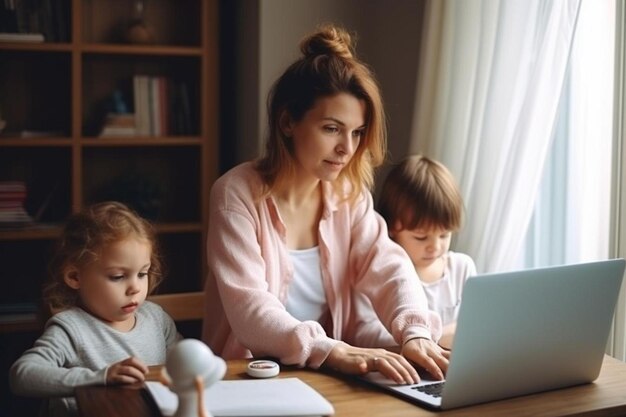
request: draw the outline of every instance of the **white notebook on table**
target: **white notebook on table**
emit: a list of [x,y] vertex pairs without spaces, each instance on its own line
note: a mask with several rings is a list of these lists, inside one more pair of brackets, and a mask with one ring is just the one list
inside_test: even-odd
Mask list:
[[[271,416],[329,416],[334,414],[334,408],[325,398],[310,386],[298,378],[278,378],[276,379],[242,380],[223,380],[217,382],[205,392],[205,404],[214,417],[248,417]],[[164,416],[172,416],[176,411],[178,404],[178,397],[170,389],[159,382],[150,381],[145,383],[150,393]]]

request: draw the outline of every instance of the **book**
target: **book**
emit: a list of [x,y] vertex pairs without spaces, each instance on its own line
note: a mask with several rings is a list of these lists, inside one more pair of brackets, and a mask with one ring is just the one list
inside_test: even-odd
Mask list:
[[165,136],[168,134],[167,123],[167,81],[165,77],[160,76],[150,78],[151,104],[151,134],[154,136]]
[[108,113],[105,117],[104,126],[121,127],[135,127],[135,115],[132,113]]
[[[298,378],[285,378],[250,380],[224,380],[218,381],[205,391],[204,403],[214,417],[236,416],[243,417],[270,416],[328,416],[334,414],[334,407],[323,396],[310,386]],[[173,416],[178,406],[178,396],[161,383],[153,381],[146,381],[146,386],[164,416]]]
[[138,136],[149,136],[151,133],[151,125],[150,116],[151,108],[149,88],[149,81],[150,77],[145,75],[135,75],[133,79],[133,90],[134,104],[136,119],[136,128]]
[[170,90],[167,98],[169,108],[172,110],[168,116],[168,122],[170,126],[171,133],[177,135],[188,135],[193,134],[195,130],[193,126],[191,110],[192,109],[191,100],[189,89],[186,82],[181,81],[172,81],[170,84]]
[[180,133],[187,135],[192,134],[193,132],[191,109],[190,96],[189,89],[187,83],[180,83],[180,101],[182,116],[182,130]]
[[69,2],[65,0],[4,0],[3,5],[0,3],[0,33],[11,35],[2,40],[13,42],[69,42],[68,16],[69,10]]
[[184,110],[182,102],[175,102],[170,99],[170,88],[172,88],[172,81],[166,77],[162,76],[134,75],[133,80],[133,99],[136,117],[136,124],[137,134],[141,136],[150,136],[159,137],[166,136],[173,133],[180,133],[174,129],[170,119],[170,113],[179,111],[181,115]]
[[38,310],[37,304],[33,302],[10,302],[6,303],[0,303],[0,314],[25,313],[36,313]]
[[44,35],[40,33],[0,33],[0,42],[13,42],[36,43],[40,43],[45,41]]
[[33,219],[26,211],[23,205],[27,196],[27,188],[25,183],[20,181],[0,181],[0,229],[13,229],[33,225]]
[[119,137],[129,137],[136,136],[136,128],[134,127],[104,126],[101,131],[98,137],[102,138]]
[[68,27],[68,18],[66,15],[67,11],[65,2],[60,0],[55,0],[54,5],[53,16],[55,21],[54,23],[57,33],[57,41],[62,42],[69,42],[70,38],[69,34],[70,30]]
[[110,113],[106,115],[104,123],[99,135],[99,137],[110,137],[131,136],[135,136],[137,132],[135,115],[131,113]]
[[7,323],[19,321],[34,320],[38,319],[38,308],[35,303],[27,302],[23,302],[19,303],[0,303],[0,323]]
[[36,303],[32,302],[5,302],[0,304],[0,318],[8,320],[9,318],[20,317],[36,318],[38,311],[38,307]]
[[4,313],[0,314],[0,323],[6,324],[11,323],[29,321],[34,321],[38,319],[38,316],[36,312],[32,313],[8,313],[4,314]]
[[168,105],[169,101],[168,94],[168,83],[167,78],[163,77],[158,77],[159,96],[160,98],[159,105],[159,114],[161,125],[161,133],[165,136],[170,134],[169,123],[169,110]]

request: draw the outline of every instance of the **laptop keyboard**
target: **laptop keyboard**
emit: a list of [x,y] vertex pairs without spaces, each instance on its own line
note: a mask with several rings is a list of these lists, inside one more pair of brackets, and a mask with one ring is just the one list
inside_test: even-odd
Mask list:
[[437,398],[441,397],[445,381],[444,382],[434,383],[435,384],[424,385],[413,387],[411,388],[419,391]]

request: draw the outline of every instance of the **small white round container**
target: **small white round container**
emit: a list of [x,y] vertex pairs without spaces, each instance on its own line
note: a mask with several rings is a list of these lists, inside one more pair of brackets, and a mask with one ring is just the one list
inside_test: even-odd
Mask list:
[[252,377],[257,378],[268,378],[273,377],[278,375],[280,370],[278,363],[268,360],[256,360],[249,363],[247,367],[247,374]]

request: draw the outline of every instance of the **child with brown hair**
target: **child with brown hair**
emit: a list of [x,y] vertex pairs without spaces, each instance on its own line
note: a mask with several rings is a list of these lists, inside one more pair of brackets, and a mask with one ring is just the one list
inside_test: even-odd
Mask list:
[[56,252],[50,265],[51,275],[44,292],[44,299],[54,314],[46,324],[43,335],[11,366],[10,377],[12,390],[18,395],[50,398],[48,414],[63,415],[73,414],[77,408],[72,395],[75,387],[85,385],[128,384],[143,381],[149,365],[164,364],[166,357],[166,350],[180,338],[173,321],[158,305],[144,301],[162,279],[161,262],[155,232],[151,225],[123,204],[104,201],[70,217],[57,244]]
[[[412,261],[428,300],[429,308],[437,312],[442,319],[443,334],[438,344],[450,349],[455,329],[464,283],[471,276],[476,274],[475,262],[468,255],[449,250],[452,234],[460,229],[462,224],[463,203],[461,195],[453,176],[447,168],[439,162],[421,155],[414,155],[406,158],[392,168],[383,185],[377,209],[387,223],[390,237],[405,249]],[[373,315],[361,305],[361,316],[366,317],[361,324],[362,328],[380,327],[378,339],[372,339],[367,343],[372,345],[393,343],[393,339]]]

